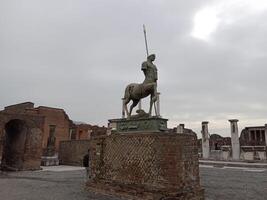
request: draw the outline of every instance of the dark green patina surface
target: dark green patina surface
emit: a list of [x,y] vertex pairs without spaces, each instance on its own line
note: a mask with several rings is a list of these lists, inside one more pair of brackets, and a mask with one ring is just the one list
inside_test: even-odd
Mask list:
[[164,132],[168,130],[167,127],[167,123],[168,119],[166,119],[158,117],[149,117],[151,118],[132,119],[112,119],[108,121],[111,123],[116,123],[116,132],[124,133],[129,132]]

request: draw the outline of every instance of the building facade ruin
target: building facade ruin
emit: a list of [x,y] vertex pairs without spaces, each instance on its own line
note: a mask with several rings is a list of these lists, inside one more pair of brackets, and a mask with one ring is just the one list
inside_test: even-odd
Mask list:
[[[259,126],[245,127],[241,132],[240,137],[237,124],[238,120],[234,119],[235,120],[229,120],[230,126],[231,137],[223,137],[219,135],[215,134],[211,134],[209,141],[210,146],[208,149],[209,153],[209,157],[200,156],[205,159],[224,160],[253,160],[266,161],[267,157],[267,144],[266,140],[267,136],[267,126]],[[204,155],[203,152],[203,146],[202,142],[203,140],[199,139],[198,144],[200,155]],[[204,149],[207,151],[207,148]]]
[[[33,102],[25,102],[23,103],[17,104],[5,107],[0,113],[0,161],[2,158],[2,167],[16,170],[39,169],[40,167],[42,157],[42,164],[45,165],[43,161],[48,159],[45,157],[57,157],[59,151],[60,141],[77,140],[85,140],[98,135],[105,134],[107,129],[104,127],[100,127],[87,124],[75,124],[69,117],[63,109],[43,106],[35,107]],[[25,159],[25,163],[21,161]],[[25,151],[25,154],[21,153]]]
[[9,171],[30,170],[39,169],[40,167],[42,151],[42,144],[43,132],[42,125],[44,122],[44,118],[41,116],[36,116],[29,114],[22,113],[14,115],[9,113],[5,113],[1,112],[0,117],[1,130],[5,132],[5,136],[2,136],[3,140],[1,164],[1,169]]

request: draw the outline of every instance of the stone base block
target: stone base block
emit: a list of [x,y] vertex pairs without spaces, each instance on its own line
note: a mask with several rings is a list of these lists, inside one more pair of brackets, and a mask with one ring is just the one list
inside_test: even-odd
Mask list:
[[266,152],[261,152],[257,151],[256,154],[257,152],[257,158],[258,156],[259,160],[266,160]]
[[59,165],[59,160],[57,156],[53,156],[49,157],[45,156],[46,157],[42,157],[41,162],[41,166],[55,166]]
[[198,159],[197,139],[195,135],[166,133],[120,133],[111,135],[102,140],[92,140],[90,154],[91,160],[90,173],[90,179],[87,184],[91,191],[114,195],[130,199],[172,200],[200,200],[204,199],[204,191],[200,185]]
[[230,160],[230,151],[222,151],[222,159],[225,160]]
[[114,131],[121,133],[130,133],[137,132],[141,133],[146,132],[165,132],[168,130],[167,127],[167,122],[168,120],[163,118],[157,117],[150,117],[150,118],[130,119],[113,119],[108,121],[112,124],[116,124],[116,130]]

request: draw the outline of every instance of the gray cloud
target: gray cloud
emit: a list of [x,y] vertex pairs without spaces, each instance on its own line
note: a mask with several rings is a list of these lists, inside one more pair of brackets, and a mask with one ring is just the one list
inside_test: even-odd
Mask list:
[[[216,1],[209,0],[171,1],[156,0],[138,1],[102,1],[98,0],[84,1],[67,1],[63,0],[49,1],[32,0],[24,1],[10,1],[0,0],[0,81],[1,96],[0,107],[25,101],[32,101],[39,105],[55,106],[64,108],[73,120],[104,125],[109,118],[119,117],[121,112],[121,99],[125,86],[131,82],[141,82],[144,78],[139,66],[145,58],[145,53],[142,29],[143,22],[147,25],[149,47],[150,51],[157,54],[156,64],[159,70],[159,88],[161,92],[161,108],[163,116],[170,119],[170,126],[182,123],[195,130],[199,131],[201,121],[208,119],[211,123],[211,131],[229,135],[228,117],[239,117],[241,127],[248,125],[260,125],[266,122],[267,96],[264,91],[267,83],[265,76],[267,72],[266,64],[267,58],[266,54],[267,46],[266,35],[267,29],[266,12],[251,14],[241,13],[242,17],[231,23],[221,22],[208,42],[190,36],[194,26],[193,20],[197,11],[210,5],[214,5]],[[220,18],[230,17],[223,13]]]

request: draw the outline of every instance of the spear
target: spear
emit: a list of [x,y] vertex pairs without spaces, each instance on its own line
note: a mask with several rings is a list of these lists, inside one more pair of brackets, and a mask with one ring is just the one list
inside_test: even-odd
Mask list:
[[[149,54],[148,51],[147,37],[146,32],[145,24],[143,24],[143,28],[144,34],[145,43],[147,58]],[[154,106],[155,114],[158,115],[158,112],[157,111],[155,102],[154,101]],[[141,99],[139,102],[139,106],[138,104],[140,110],[141,108]]]
[[[143,25],[143,29],[145,41],[146,53],[148,58],[149,53],[148,52],[148,47],[147,42],[146,31],[144,23]],[[138,109],[141,110],[142,108],[142,104],[141,99],[139,100]]]
[[146,50],[147,58],[149,54],[148,51],[148,46],[147,42],[146,29],[144,24],[143,23],[143,27],[145,42]]

